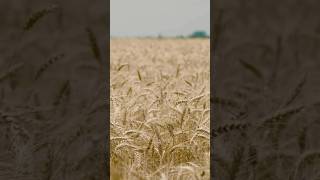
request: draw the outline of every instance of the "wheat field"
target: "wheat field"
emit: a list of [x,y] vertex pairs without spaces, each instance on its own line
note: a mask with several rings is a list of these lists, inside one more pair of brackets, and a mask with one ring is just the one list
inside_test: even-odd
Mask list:
[[210,90],[210,43],[208,39],[151,39],[119,38],[111,40],[110,90],[110,114],[111,118],[110,127],[110,153],[111,179],[115,180],[156,179],[164,180],[201,179],[210,179],[210,164]]

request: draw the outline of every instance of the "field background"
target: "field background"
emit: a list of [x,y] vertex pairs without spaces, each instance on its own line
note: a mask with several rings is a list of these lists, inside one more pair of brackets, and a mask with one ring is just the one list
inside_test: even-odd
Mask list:
[[210,56],[209,52],[210,46],[209,39],[137,39],[133,38],[121,39],[113,38],[111,43],[110,89],[111,93],[110,100],[111,116],[110,127],[111,179],[115,180],[120,179],[130,180],[141,179],[209,179],[210,151],[210,109],[209,105],[210,87]]

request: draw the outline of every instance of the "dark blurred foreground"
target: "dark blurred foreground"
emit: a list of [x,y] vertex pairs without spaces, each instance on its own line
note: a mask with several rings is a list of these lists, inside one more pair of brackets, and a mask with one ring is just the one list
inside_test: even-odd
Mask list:
[[107,90],[106,86],[108,81],[106,53],[108,40],[107,11],[107,2],[94,0],[58,0],[52,1],[40,0],[18,1],[0,1],[1,14],[0,19],[1,24],[0,33],[0,114],[0,179],[8,180],[12,179],[49,180],[70,180],[107,179],[107,154],[106,150],[108,122]]
[[248,1],[216,0],[213,5],[214,20],[213,18],[214,35],[211,54],[212,60],[212,84],[213,88],[212,95],[212,126],[211,133],[213,153],[212,172],[213,179],[244,180],[303,180],[320,179],[320,143],[319,139],[320,119],[320,50],[320,42],[319,1],[286,0],[282,1]]

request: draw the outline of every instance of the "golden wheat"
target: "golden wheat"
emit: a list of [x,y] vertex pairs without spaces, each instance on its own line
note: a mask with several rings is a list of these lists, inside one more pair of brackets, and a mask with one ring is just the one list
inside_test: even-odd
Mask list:
[[110,147],[111,179],[115,180],[156,179],[209,179],[210,147],[209,115],[210,101],[210,57],[210,40],[190,39],[111,39],[111,65],[110,69],[111,97],[111,112]]

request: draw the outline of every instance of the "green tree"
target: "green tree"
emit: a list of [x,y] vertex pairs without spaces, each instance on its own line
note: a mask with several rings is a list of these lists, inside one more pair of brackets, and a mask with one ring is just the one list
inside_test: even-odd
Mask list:
[[192,38],[208,38],[209,37],[205,31],[197,31],[193,32],[190,36]]

